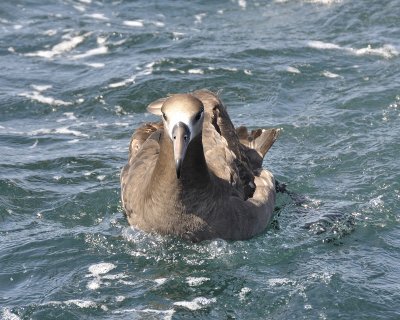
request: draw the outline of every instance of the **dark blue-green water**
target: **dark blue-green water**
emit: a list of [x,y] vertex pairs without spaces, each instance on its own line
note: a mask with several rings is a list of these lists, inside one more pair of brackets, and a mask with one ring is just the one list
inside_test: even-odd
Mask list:
[[[0,6],[0,318],[5,320],[28,319],[400,319],[400,17],[400,2],[396,0],[155,1],[43,0],[3,0]],[[176,239],[144,234],[127,226],[120,203],[119,173],[127,158],[130,135],[142,122],[157,120],[146,112],[147,104],[169,93],[186,92],[202,88],[219,91],[235,124],[256,127],[281,127],[283,132],[263,163],[295,196],[278,195],[277,216],[272,226],[263,234],[249,241],[228,242],[219,240],[193,244]]]

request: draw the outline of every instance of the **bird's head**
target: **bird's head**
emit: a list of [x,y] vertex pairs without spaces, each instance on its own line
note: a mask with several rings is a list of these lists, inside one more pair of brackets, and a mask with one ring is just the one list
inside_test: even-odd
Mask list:
[[171,140],[173,145],[174,155],[177,177],[179,180],[182,163],[185,157],[189,143],[196,137],[201,134],[203,125],[204,115],[204,106],[200,100],[189,94],[176,94],[164,99],[159,99],[148,106],[147,110],[152,113],[161,116],[164,124],[164,130]]

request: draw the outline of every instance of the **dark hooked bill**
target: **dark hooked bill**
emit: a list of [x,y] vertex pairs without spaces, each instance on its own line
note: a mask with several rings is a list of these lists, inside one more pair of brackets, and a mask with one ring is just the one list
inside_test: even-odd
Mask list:
[[174,157],[176,169],[177,178],[180,179],[182,163],[185,157],[188,145],[190,140],[190,136],[191,132],[188,126],[182,122],[178,122],[172,129],[172,135],[174,151]]

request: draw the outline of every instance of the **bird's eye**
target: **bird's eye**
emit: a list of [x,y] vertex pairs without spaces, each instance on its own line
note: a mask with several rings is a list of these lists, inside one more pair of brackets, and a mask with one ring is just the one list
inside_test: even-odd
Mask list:
[[167,117],[164,112],[163,114],[162,112],[162,116],[165,121],[167,121]]
[[202,109],[201,111],[197,113],[195,117],[195,121],[197,121],[201,118],[203,111]]

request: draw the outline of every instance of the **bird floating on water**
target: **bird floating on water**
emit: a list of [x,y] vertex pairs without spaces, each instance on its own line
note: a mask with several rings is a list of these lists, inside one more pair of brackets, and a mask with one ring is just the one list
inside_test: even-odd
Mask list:
[[128,221],[131,225],[147,232],[153,232],[164,235],[176,235],[194,242],[217,238],[232,240],[248,239],[264,231],[273,216],[275,201],[275,181],[271,172],[262,168],[263,158],[279,135],[279,129],[258,129],[249,133],[246,127],[234,128],[226,109],[217,95],[207,90],[201,90],[186,94],[174,94],[151,103],[147,108],[148,111],[162,117],[162,122],[144,124],[135,131],[130,142],[128,163],[123,168],[121,174],[122,201]]

